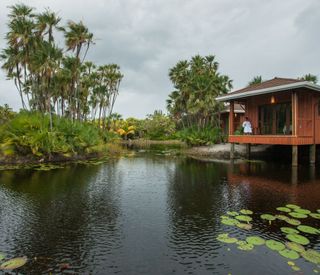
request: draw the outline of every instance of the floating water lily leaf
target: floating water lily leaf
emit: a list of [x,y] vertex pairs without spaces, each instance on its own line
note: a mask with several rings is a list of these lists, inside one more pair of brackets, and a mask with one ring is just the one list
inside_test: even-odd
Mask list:
[[242,229],[249,230],[253,229],[252,228],[252,224],[241,223],[237,223],[239,224],[236,224],[236,226]]
[[2,253],[0,253],[0,261],[2,261],[5,257],[6,255]]
[[288,213],[289,215],[295,218],[300,218],[298,219],[302,218],[306,218],[309,217],[305,214],[300,213],[296,212],[292,212]]
[[289,266],[295,266],[295,263],[291,261],[289,261],[287,262]]
[[243,243],[239,244],[237,248],[240,250],[249,251],[253,249],[254,247],[255,246],[246,242],[241,242]]
[[231,218],[222,218],[221,223],[226,225],[233,226],[234,226],[239,223],[239,221],[235,219]]
[[290,234],[298,234],[299,232],[299,231],[293,228],[287,227],[281,227],[280,229],[283,233]]
[[275,208],[279,211],[286,212],[287,213],[291,212],[291,209],[286,207],[277,207],[279,208]]
[[239,240],[235,243],[238,245],[243,245],[247,244],[247,242],[242,240]]
[[301,235],[297,234],[290,234],[286,235],[286,238],[293,242],[303,245],[306,245],[310,243],[309,239]]
[[20,257],[18,258],[14,258],[7,261],[2,264],[1,263],[0,269],[7,270],[12,270],[20,267],[24,265],[27,261],[27,257]]
[[301,253],[301,256],[308,261],[313,263],[316,264],[320,264],[320,253],[312,249],[309,249]]
[[263,214],[260,216],[261,218],[262,219],[270,221],[273,221],[277,218],[275,216],[268,214]]
[[298,209],[301,207],[293,204],[287,204],[286,207],[289,208],[294,209]]
[[296,271],[300,271],[301,270],[300,267],[297,266],[295,265],[291,267],[292,269],[292,270]]
[[235,217],[237,220],[242,221],[248,222],[252,221],[252,218],[249,216],[243,215],[239,215]]
[[243,210],[240,210],[240,214],[241,213],[245,215],[252,215],[253,213],[253,211],[245,209],[241,209]]
[[294,209],[295,212],[302,214],[309,214],[312,212],[310,210],[298,208],[299,209]]
[[300,225],[296,228],[302,232],[312,234],[320,234],[320,231],[317,229],[313,227],[304,225]]
[[320,219],[320,214],[318,213],[311,213],[308,215],[316,219]]
[[286,222],[292,225],[297,226],[301,224],[302,223],[298,220],[290,218],[289,218],[285,220]]
[[225,243],[235,243],[239,240],[235,239],[237,238],[229,237],[229,234],[227,233],[222,233],[224,234],[219,234],[217,238],[218,241]]
[[287,259],[295,260],[299,258],[299,254],[296,251],[288,249],[282,249],[284,250],[280,250],[279,253],[281,255],[284,257],[289,258]]
[[299,253],[306,251],[305,250],[305,248],[301,245],[297,243],[293,242],[286,242],[286,246],[290,249],[295,251]]
[[227,211],[227,215],[231,216],[235,216],[239,215],[238,212],[234,211]]
[[280,220],[287,221],[285,220],[291,219],[289,217],[282,215],[275,215],[276,218]]
[[231,217],[223,215],[221,216],[220,217],[220,218],[225,219],[229,219]]
[[247,243],[254,245],[261,245],[265,244],[265,240],[262,238],[258,236],[251,236],[246,238]]
[[278,241],[272,240],[268,240],[264,243],[266,243],[266,246],[272,250],[279,251],[285,249],[285,245],[282,243]]

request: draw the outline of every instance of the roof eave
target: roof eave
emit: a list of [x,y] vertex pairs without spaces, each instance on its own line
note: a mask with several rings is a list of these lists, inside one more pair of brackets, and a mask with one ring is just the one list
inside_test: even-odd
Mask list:
[[271,93],[284,91],[287,90],[291,90],[301,88],[308,88],[312,90],[320,92],[320,86],[307,81],[302,81],[304,82],[300,82],[283,85],[262,89],[245,92],[237,94],[233,94],[221,96],[217,97],[216,100],[221,102],[226,101],[254,96],[259,95]]

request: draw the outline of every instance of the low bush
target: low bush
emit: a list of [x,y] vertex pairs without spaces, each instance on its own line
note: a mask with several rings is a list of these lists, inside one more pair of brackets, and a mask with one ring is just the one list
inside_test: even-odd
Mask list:
[[190,128],[186,128],[177,132],[176,131],[175,137],[185,142],[189,145],[194,146],[209,145],[219,143],[223,141],[224,140],[224,136],[220,128],[207,127],[203,129],[199,129],[198,127],[194,127]]

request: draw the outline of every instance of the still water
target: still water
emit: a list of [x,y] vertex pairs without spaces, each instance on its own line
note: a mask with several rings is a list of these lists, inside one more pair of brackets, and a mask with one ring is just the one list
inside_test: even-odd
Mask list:
[[[265,246],[256,247],[251,251],[240,251],[235,244],[224,244],[216,240],[218,234],[227,232],[240,239],[252,235],[258,235],[266,239],[285,241],[285,236],[279,229],[283,224],[277,220],[270,224],[258,218],[263,213],[276,214],[275,208],[291,202],[313,211],[320,208],[320,179],[319,168],[301,167],[297,170],[291,170],[290,166],[260,162],[226,163],[200,161],[186,158],[170,157],[144,153],[137,153],[133,156],[110,160],[98,165],[73,164],[60,169],[48,171],[20,170],[0,171],[0,251],[10,257],[27,256],[29,260],[27,264],[18,270],[19,274],[202,274],[294,274],[286,259]],[[221,224],[220,216],[225,215],[226,211],[237,211],[241,209],[249,209],[254,211],[253,229],[249,231]],[[320,268],[300,258],[294,262],[301,268],[300,274],[312,274]],[[320,235],[309,235],[310,243],[307,247],[320,251]],[[320,228],[320,220],[307,220],[305,224]]]

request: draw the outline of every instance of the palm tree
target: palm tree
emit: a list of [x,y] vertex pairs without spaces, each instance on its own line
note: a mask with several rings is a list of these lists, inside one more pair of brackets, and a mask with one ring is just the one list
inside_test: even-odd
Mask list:
[[58,25],[62,19],[55,14],[56,13],[49,11],[51,10],[46,10],[46,11],[40,14],[36,15],[36,27],[38,34],[38,36],[42,36],[43,38],[46,34],[48,37],[48,42],[53,43],[54,41],[53,31],[54,29],[62,31],[64,29],[58,26]]
[[311,82],[315,84],[317,84],[318,80],[318,77],[315,75],[308,73],[310,74],[307,74],[303,76],[300,78],[299,79]]
[[262,76],[261,75],[257,76],[253,77],[253,78],[250,82],[249,80],[248,86],[250,86],[262,83],[263,81]]
[[2,51],[1,59],[4,60],[3,68],[7,71],[8,78],[14,79],[16,87],[18,89],[23,109],[27,108],[24,98],[24,94],[26,94],[28,99],[28,90],[26,86],[28,79],[28,74],[27,69],[34,36],[33,34],[34,24],[32,19],[34,16],[33,9],[23,4],[17,4],[10,7],[10,11],[9,15],[10,20],[8,24],[9,31],[6,35],[6,39],[8,42],[8,47]]

